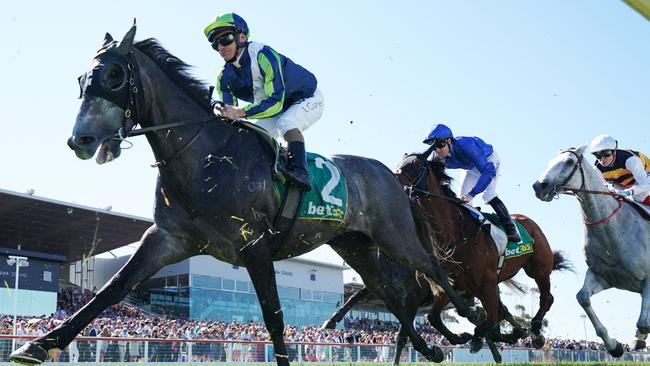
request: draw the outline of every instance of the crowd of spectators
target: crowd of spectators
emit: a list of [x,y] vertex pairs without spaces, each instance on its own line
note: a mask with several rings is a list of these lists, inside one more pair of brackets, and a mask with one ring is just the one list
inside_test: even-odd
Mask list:
[[[187,354],[188,340],[192,340],[192,353],[194,361],[202,362],[231,360],[236,362],[264,361],[263,345],[252,343],[220,342],[201,342],[201,340],[246,341],[270,341],[269,333],[263,323],[246,322],[196,321],[185,319],[160,318],[128,305],[118,304],[110,307],[84,329],[82,335],[88,337],[111,338],[135,338],[134,341],[119,340],[113,341],[101,339],[95,341],[81,340],[71,343],[72,350],[54,356],[59,361],[95,361],[106,362],[141,361],[144,355],[142,338],[165,339],[161,342],[148,342],[148,361],[182,361]],[[294,325],[287,325],[284,332],[286,342],[296,342],[313,343],[313,346],[302,346],[302,355],[308,360],[324,360],[328,355],[327,344],[341,344],[334,353],[342,360],[351,357],[351,348],[343,345],[356,344],[369,344],[378,346],[364,347],[368,360],[384,362],[389,361],[389,346],[396,343],[399,326],[397,322],[363,318],[359,319],[346,318],[342,329],[326,330],[315,327],[298,327]],[[59,293],[57,313],[37,318],[18,318],[16,335],[40,336],[51,330],[93,298],[94,292],[79,293],[72,290],[66,290]],[[602,343],[557,339],[548,339],[546,348],[554,350],[584,350],[605,351]],[[428,324],[417,324],[416,328],[428,344],[450,346],[446,339]],[[13,331],[13,318],[8,316],[0,319],[0,334],[10,335]],[[0,361],[6,360],[11,348],[11,340],[3,339],[0,343]],[[530,339],[525,339],[515,346],[531,348]],[[297,346],[289,346],[290,357],[296,358]],[[25,340],[17,340],[15,347],[22,345]]]

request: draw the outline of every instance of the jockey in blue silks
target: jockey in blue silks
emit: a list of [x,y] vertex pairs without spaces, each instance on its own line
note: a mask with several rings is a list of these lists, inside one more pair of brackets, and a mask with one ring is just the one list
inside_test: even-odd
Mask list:
[[[217,17],[205,27],[204,33],[213,48],[226,62],[217,80],[216,89],[224,106],[215,105],[221,116],[229,120],[244,118],[252,119],[276,138],[283,137],[288,146],[289,156],[287,169],[284,173],[289,182],[307,191],[311,189],[306,159],[305,144],[302,132],[311,126],[322,116],[324,105],[323,95],[317,87],[317,78],[310,72],[265,44],[249,41],[250,33],[248,25],[243,18],[234,13],[227,13]],[[238,99],[250,103],[244,107],[238,107]]]
[[496,191],[497,180],[500,175],[500,158],[491,145],[476,137],[454,137],[450,128],[443,124],[435,124],[423,142],[430,145],[434,145],[435,149],[434,159],[439,159],[445,163],[446,168],[455,169],[463,169],[467,171],[462,184],[460,199],[469,204],[477,194],[482,194],[484,201],[492,207],[504,227],[509,241],[516,243],[522,241],[505,205],[498,197]]

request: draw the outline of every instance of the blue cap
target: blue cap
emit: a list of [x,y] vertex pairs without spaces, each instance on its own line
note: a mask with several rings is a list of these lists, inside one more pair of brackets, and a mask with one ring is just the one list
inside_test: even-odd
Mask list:
[[443,124],[437,124],[432,127],[427,137],[422,143],[428,144],[432,144],[434,140],[439,139],[453,138],[453,134],[450,128]]

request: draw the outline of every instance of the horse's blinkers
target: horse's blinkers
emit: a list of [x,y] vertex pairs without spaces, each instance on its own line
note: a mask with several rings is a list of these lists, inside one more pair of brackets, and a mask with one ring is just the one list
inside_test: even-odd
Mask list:
[[132,51],[124,55],[117,52],[111,52],[116,48],[110,48],[95,57],[96,63],[93,69],[82,75],[78,78],[80,89],[80,98],[84,95],[88,95],[98,97],[113,103],[117,106],[124,110],[124,115],[123,130],[119,131],[120,136],[125,134],[137,124],[133,120],[136,108],[136,103],[135,96],[138,92],[136,73],[136,65]]

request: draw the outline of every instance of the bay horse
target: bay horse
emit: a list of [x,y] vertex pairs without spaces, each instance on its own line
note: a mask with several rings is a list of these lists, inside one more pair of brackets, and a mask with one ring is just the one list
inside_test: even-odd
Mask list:
[[[188,74],[186,64],[161,47],[154,38],[134,43],[135,23],[119,43],[107,34],[88,72],[80,78],[82,101],[68,145],[80,159],[90,159],[99,148],[96,159],[101,164],[119,157],[123,139],[137,133],[145,135],[156,159],[159,174],[155,191],[154,223],[143,235],[138,248],[128,261],[89,303],[49,333],[28,342],[10,355],[12,361],[37,364],[47,360],[49,350],[66,347],[85,326],[107,307],[118,302],[166,265],[179,262],[194,255],[211,255],[219,260],[246,267],[260,302],[263,318],[273,343],[277,365],[289,365],[283,334],[284,326],[281,306],[277,291],[273,261],[298,256],[327,242],[370,283],[369,275],[382,275],[376,259],[378,250],[407,267],[425,274],[450,294],[461,315],[476,320],[477,316],[454,291],[435,257],[426,252],[417,237],[414,219],[401,186],[387,167],[373,159],[339,154],[331,158],[348,180],[348,209],[342,223],[323,220],[297,220],[283,241],[275,240],[277,233],[272,223],[278,214],[280,203],[272,181],[275,158],[258,134],[216,118],[212,113],[208,88]],[[440,362],[443,356],[439,347],[418,350],[431,359]],[[139,183],[133,179],[127,179],[123,187]]]
[[[523,267],[528,276],[535,280],[540,290],[540,308],[531,321],[531,336],[534,347],[539,348],[543,347],[545,340],[541,332],[543,318],[554,300],[550,292],[550,272],[557,270],[572,270],[572,266],[559,251],[552,251],[546,237],[535,222],[523,215],[513,215],[527,230],[535,240],[534,252],[504,261],[501,272],[497,274],[497,258],[495,245],[490,236],[479,227],[477,220],[470,216],[467,210],[458,206],[460,202],[449,187],[451,179],[444,171],[444,165],[438,161],[426,162],[427,153],[408,155],[398,166],[397,176],[405,187],[412,191],[422,214],[427,215],[425,222],[429,225],[428,230],[421,231],[421,235],[437,235],[435,243],[446,243],[444,250],[453,250],[449,260],[442,265],[449,270],[450,278],[454,279],[456,288],[479,298],[491,295],[495,308],[485,309],[494,325],[478,324],[472,339],[471,350],[477,352],[482,346],[481,338],[489,331],[487,339],[496,362],[500,362],[500,356],[491,342],[496,341],[514,342],[525,334],[498,297],[496,282],[509,281]],[[418,306],[433,305],[428,317],[431,324],[453,344],[464,344],[472,337],[466,333],[459,335],[453,333],[442,323],[441,314],[449,302],[443,293],[433,296],[428,286],[422,286],[408,271],[401,280],[403,286],[393,288],[390,293],[402,301],[402,307],[411,319],[415,318]],[[371,289],[363,288],[349,299],[322,327],[331,328],[356,304],[373,295]],[[501,320],[506,320],[513,325],[513,335],[501,335],[496,325]],[[399,360],[399,353],[407,340],[400,328],[395,365]],[[401,265],[392,261],[390,268]],[[376,296],[382,299],[386,296]],[[484,287],[483,291],[476,290]]]
[[624,354],[624,347],[614,338],[609,336],[607,329],[597,316],[591,305],[590,297],[608,288],[616,288],[641,294],[642,300],[633,349],[642,349],[646,347],[645,341],[650,330],[650,223],[640,215],[634,207],[622,197],[608,191],[603,175],[592,164],[585,164],[584,154],[586,145],[563,151],[549,161],[547,169],[533,185],[536,197],[542,201],[549,202],[560,194],[575,195],[580,205],[586,231],[584,246],[584,251],[588,268],[583,285],[577,294],[577,300],[584,310],[609,353],[616,358]]
[[[545,235],[535,221],[522,214],[511,215],[518,223],[522,225],[534,240],[534,248],[532,252],[505,260],[500,271],[497,270],[498,255],[494,241],[490,235],[469,212],[462,204],[450,187],[451,177],[446,174],[444,163],[436,159],[426,161],[434,146],[423,153],[409,155],[399,164],[396,175],[407,191],[424,209],[429,216],[429,221],[433,228],[433,242],[449,253],[448,260],[442,261],[442,265],[456,289],[467,292],[479,300],[487,314],[487,321],[476,328],[472,338],[471,351],[478,351],[482,345],[481,338],[486,335],[486,339],[496,341],[501,338],[498,325],[501,319],[500,314],[507,316],[507,309],[501,304],[496,283],[511,279],[523,268],[527,276],[535,281],[539,290],[539,309],[532,319],[530,332],[533,346],[538,349],[543,347],[545,339],[541,332],[543,317],[549,310],[554,300],[550,290],[550,273],[555,270],[571,270],[571,266],[560,251],[553,251]],[[453,339],[454,335],[444,326],[440,315],[448,303],[448,299],[442,294],[436,298],[429,318],[433,326],[447,337]],[[513,327],[516,332],[511,336],[515,337],[522,335],[517,326]]]

